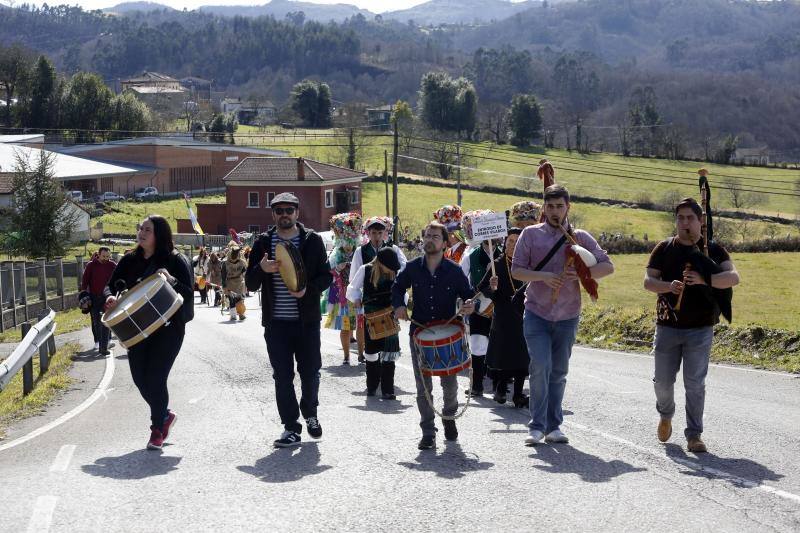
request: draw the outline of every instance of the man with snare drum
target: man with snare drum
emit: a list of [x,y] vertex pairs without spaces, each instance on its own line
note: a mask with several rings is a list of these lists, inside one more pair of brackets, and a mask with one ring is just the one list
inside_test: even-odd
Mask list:
[[[406,290],[412,288],[413,318],[410,328],[412,361],[417,391],[416,402],[421,415],[420,425],[423,435],[417,446],[420,450],[434,448],[437,429],[434,421],[436,413],[426,397],[426,391],[432,391],[432,378],[421,373],[419,365],[420,351],[414,340],[414,333],[419,324],[425,325],[437,320],[453,320],[458,299],[464,300],[458,310],[461,315],[471,314],[475,309],[471,299],[473,295],[469,282],[457,263],[443,258],[448,236],[447,228],[439,222],[430,222],[423,232],[424,255],[408,262],[405,269],[399,273],[392,288],[392,303],[397,319],[410,320],[405,301]],[[456,413],[458,406],[456,375],[449,375],[440,377],[445,407],[441,413],[446,417],[451,417]],[[455,420],[444,418],[443,422],[446,440],[456,440],[458,436]]]

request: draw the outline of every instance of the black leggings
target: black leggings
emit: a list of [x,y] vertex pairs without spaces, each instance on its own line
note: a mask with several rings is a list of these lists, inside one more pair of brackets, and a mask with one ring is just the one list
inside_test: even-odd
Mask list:
[[161,429],[168,414],[169,393],[167,387],[167,382],[170,371],[179,352],[184,338],[185,328],[184,323],[171,323],[156,331],[153,335],[129,349],[128,356],[131,373],[133,381],[143,398],[150,406],[152,426]]

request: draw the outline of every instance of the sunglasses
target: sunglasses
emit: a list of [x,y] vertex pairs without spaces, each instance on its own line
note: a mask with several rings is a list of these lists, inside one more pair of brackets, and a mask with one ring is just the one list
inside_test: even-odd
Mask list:
[[295,213],[296,209],[295,207],[275,207],[274,209],[273,207],[273,212],[278,215],[291,215]]

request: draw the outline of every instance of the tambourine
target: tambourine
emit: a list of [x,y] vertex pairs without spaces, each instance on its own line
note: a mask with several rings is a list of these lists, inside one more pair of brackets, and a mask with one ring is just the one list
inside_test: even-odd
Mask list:
[[289,241],[281,241],[276,244],[275,255],[275,259],[280,262],[279,273],[284,283],[291,292],[298,292],[306,289],[306,275],[301,255],[297,247]]

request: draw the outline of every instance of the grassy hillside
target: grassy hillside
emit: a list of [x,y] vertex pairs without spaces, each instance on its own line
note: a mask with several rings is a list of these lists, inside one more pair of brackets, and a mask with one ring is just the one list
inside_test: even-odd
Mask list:
[[[535,174],[540,158],[547,158],[555,165],[557,181],[567,186],[573,194],[635,202],[661,202],[669,195],[698,196],[697,171],[701,166],[708,169],[715,208],[733,209],[730,191],[730,181],[737,181],[745,196],[752,196],[758,190],[758,199],[751,207],[747,201],[745,210],[791,218],[800,216],[800,170],[709,164],[696,162],[630,158],[608,153],[582,154],[561,149],[544,149],[540,147],[520,148],[496,145],[488,142],[475,143],[463,142],[462,147],[463,160],[462,179],[465,183],[525,188],[538,191],[542,188]],[[347,138],[323,136],[335,134],[334,130],[296,130],[287,135],[272,129],[262,133],[249,128],[237,135],[237,143],[282,149],[295,155],[338,164],[345,162]],[[358,158],[358,166],[369,172],[381,173],[384,167],[384,150],[391,152],[391,137],[376,136],[366,138]],[[435,155],[424,142],[415,141],[414,157],[432,160]],[[400,171],[412,171],[409,160],[399,159]],[[433,174],[431,168],[421,172],[414,166],[415,173]]]

